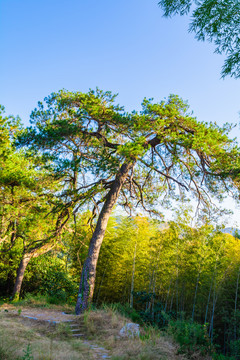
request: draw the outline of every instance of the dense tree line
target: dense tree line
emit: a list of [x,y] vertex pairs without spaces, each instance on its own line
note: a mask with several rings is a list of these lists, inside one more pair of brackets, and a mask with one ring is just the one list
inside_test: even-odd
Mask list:
[[239,322],[239,307],[240,243],[238,238],[224,233],[208,224],[197,227],[190,227],[187,222],[177,221],[163,224],[159,224],[141,216],[133,219],[127,218],[112,220],[109,231],[103,246],[99,262],[95,301],[131,303],[131,298],[133,294],[133,307],[138,310],[147,321],[163,327],[166,321],[163,312],[168,314],[175,319],[184,316],[192,320],[207,325],[208,334],[212,342],[217,341],[222,345],[226,353],[240,350],[233,350],[237,343],[240,333]]

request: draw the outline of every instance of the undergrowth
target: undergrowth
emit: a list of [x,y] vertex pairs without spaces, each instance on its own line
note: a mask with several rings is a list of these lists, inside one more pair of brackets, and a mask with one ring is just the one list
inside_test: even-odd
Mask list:
[[44,308],[48,309],[55,308],[61,308],[66,311],[70,313],[74,313],[74,307],[71,305],[67,303],[61,303],[61,301],[56,300],[56,296],[44,295],[38,294],[34,295],[27,293],[24,298],[17,301],[15,301],[9,302],[15,306],[24,306],[38,308]]
[[206,326],[193,322],[189,320],[185,320],[170,320],[167,329],[167,331],[174,339],[180,346],[179,348],[179,352],[189,355],[196,353],[198,353],[203,356],[205,355],[209,355],[213,352],[213,348],[208,335]]
[[129,304],[114,303],[112,304],[102,304],[100,308],[104,310],[105,309],[109,309],[116,313],[118,313],[123,316],[127,318],[140,325],[143,325],[144,323],[144,322],[140,315],[135,309],[130,307]]
[[0,346],[0,359],[3,360],[10,360],[10,358],[8,354],[7,350],[5,350],[2,346],[1,344]]

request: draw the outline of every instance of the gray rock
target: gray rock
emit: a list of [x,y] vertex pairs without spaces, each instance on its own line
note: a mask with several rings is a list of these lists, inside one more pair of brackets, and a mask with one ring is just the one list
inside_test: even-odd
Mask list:
[[128,323],[120,330],[119,335],[122,337],[126,337],[130,338],[139,337],[140,335],[140,333],[139,324],[132,323]]

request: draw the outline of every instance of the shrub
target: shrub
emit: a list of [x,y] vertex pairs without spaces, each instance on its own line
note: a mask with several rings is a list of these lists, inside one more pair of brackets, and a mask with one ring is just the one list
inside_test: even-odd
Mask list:
[[212,359],[215,360],[236,360],[236,358],[231,356],[229,357],[230,356],[226,356],[222,354],[213,354],[213,355]]
[[47,273],[43,281],[40,289],[41,293],[47,294],[47,302],[51,304],[60,304],[68,302],[70,303],[76,300],[75,297],[77,294],[77,285],[69,277],[67,273],[58,269],[51,268]]
[[190,354],[196,352],[200,352],[203,356],[211,353],[213,349],[208,336],[206,326],[193,322],[189,320],[179,320],[181,319],[175,321],[171,320],[169,322],[168,328],[167,330],[169,334],[171,334],[176,341],[180,346],[180,352]]

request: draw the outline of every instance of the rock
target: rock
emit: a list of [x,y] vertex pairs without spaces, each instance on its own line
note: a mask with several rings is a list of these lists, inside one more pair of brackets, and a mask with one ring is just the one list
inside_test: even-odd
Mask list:
[[120,330],[119,335],[122,337],[127,337],[132,338],[141,336],[140,335],[140,333],[139,324],[132,323],[128,323]]

